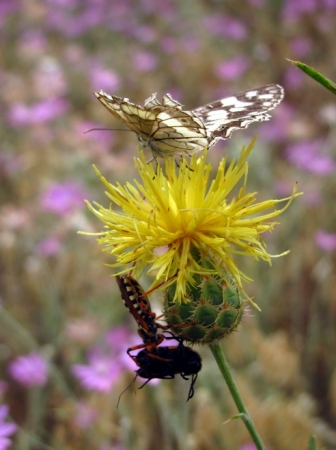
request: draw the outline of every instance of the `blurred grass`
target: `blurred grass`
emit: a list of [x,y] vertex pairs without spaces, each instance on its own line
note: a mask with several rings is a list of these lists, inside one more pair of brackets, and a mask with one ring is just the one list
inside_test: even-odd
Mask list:
[[[207,348],[200,349],[204,361],[193,400],[185,404],[188,383],[179,378],[134,392],[133,386],[123,394],[119,408],[115,408],[118,397],[134,375],[126,371],[108,394],[84,391],[70,372],[73,363],[86,363],[86,350],[103,341],[106,331],[122,323],[135,333],[135,325],[128,316],[107,266],[111,258],[103,254],[93,238],[76,235],[78,230],[99,231],[100,226],[83,205],[58,214],[41,206],[41,198],[53,183],[79,182],[83,190],[83,197],[109,204],[91,166],[94,162],[109,180],[122,183],[135,177],[132,161],[137,140],[133,134],[114,131],[82,133],[92,127],[121,128],[92,95],[92,91],[102,89],[141,103],[153,92],[169,92],[190,109],[226,95],[270,83],[280,83],[285,87],[286,97],[269,122],[235,134],[232,139],[211,150],[208,158],[216,165],[225,152],[233,158],[257,131],[260,135],[250,162],[249,189],[258,191],[260,200],[290,192],[295,180],[306,195],[288,209],[275,233],[265,237],[272,254],[291,249],[289,256],[274,260],[272,269],[262,262],[242,261],[245,270],[255,281],[245,288],[262,309],[261,313],[250,310],[236,334],[222,344],[248,407],[267,446],[275,450],[305,449],[311,434],[315,434],[320,448],[336,449],[335,294],[335,251],[320,249],[313,237],[319,228],[335,234],[335,178],[332,173],[314,171],[322,157],[335,155],[335,105],[334,100],[284,59],[305,59],[335,80],[334,53],[335,21],[327,2],[317,10],[301,12],[299,2],[246,1],[210,2],[137,1],[113,2],[28,2],[2,2],[3,48],[0,57],[2,114],[0,166],[0,210],[0,334],[1,380],[8,382],[2,401],[9,404],[12,419],[21,426],[13,444],[15,449],[145,449],[220,449],[235,450],[250,442],[241,423],[229,419],[237,413]],[[8,375],[8,362],[37,348],[52,362],[48,385],[34,390],[22,387]],[[322,148],[314,161],[307,149],[307,158],[312,164],[311,171],[294,164],[287,156],[294,144],[319,140]],[[84,402],[100,414],[83,426],[78,423],[78,402]],[[60,245],[56,252],[41,245],[52,236]],[[219,69],[220,64],[233,61],[225,77]],[[66,101],[65,110],[56,106],[51,100]],[[160,309],[160,298],[151,300]]]

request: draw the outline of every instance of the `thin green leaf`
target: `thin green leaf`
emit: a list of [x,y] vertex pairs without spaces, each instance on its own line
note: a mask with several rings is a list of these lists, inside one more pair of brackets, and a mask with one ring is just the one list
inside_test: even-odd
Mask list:
[[320,73],[311,67],[303,63],[297,61],[293,61],[289,59],[286,59],[300,69],[316,81],[321,84],[334,94],[336,94],[336,84],[332,81],[329,79],[325,77]]
[[317,444],[315,436],[311,435],[309,441],[308,446],[308,450],[318,450]]

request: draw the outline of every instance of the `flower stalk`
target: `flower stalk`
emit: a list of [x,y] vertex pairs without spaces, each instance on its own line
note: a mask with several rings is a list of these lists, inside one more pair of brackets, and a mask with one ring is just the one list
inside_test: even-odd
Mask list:
[[219,368],[228,387],[230,392],[240,414],[234,417],[234,418],[238,417],[242,419],[250,435],[258,450],[265,450],[266,448],[263,443],[261,438],[252,419],[240,394],[237,386],[234,380],[232,375],[228,364],[221,346],[217,342],[209,345],[212,352]]

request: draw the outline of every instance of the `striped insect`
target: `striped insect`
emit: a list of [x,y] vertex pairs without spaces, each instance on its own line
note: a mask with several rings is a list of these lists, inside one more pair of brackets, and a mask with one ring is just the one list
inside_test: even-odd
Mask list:
[[112,115],[122,122],[132,131],[137,134],[140,146],[151,150],[154,158],[182,155],[191,155],[207,148],[211,148],[219,139],[229,139],[235,130],[244,129],[254,122],[267,121],[271,116],[267,113],[278,105],[284,97],[284,90],[280,85],[273,84],[243,92],[231,97],[224,98],[189,111],[182,111],[183,105],[172,98],[170,94],[165,94],[160,102],[153,93],[146,101],[143,106],[130,102],[128,98],[123,98],[100,91],[94,93],[96,97]]
[[158,334],[158,327],[164,330],[168,328],[156,322],[156,314],[152,311],[148,297],[141,286],[134,278],[129,275],[125,276],[116,276],[116,278],[124,304],[136,321],[138,325],[138,333],[144,343],[142,344],[127,350],[127,352],[141,348],[145,348],[150,351],[152,349],[158,346],[164,339],[163,334]]
[[[138,325],[138,333],[144,343],[127,349],[127,353],[140,369],[136,369],[136,375],[147,380],[141,387],[148,383],[151,379],[170,379],[174,378],[176,374],[180,374],[183,379],[189,380],[188,376],[192,375],[187,401],[194,395],[194,386],[199,372],[202,366],[199,354],[188,347],[184,346],[182,338],[177,338],[169,332],[164,335],[158,333],[158,329],[167,330],[167,326],[156,323],[156,314],[152,311],[148,297],[138,282],[132,276],[117,276],[116,279],[125,305],[136,321]],[[160,346],[164,339],[173,339],[178,341],[178,346]],[[136,355],[131,352],[141,349]]]

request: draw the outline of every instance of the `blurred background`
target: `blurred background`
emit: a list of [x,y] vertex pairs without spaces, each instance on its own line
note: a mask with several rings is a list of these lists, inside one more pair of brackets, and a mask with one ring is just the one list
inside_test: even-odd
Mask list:
[[[188,110],[226,96],[271,83],[284,85],[286,98],[272,114],[272,120],[238,132],[212,149],[208,156],[215,167],[224,154],[233,159],[257,132],[259,137],[250,161],[248,188],[262,200],[287,196],[297,180],[303,193],[280,218],[281,223],[271,235],[265,236],[269,253],[278,254],[290,249],[289,255],[274,260],[271,268],[264,262],[240,261],[254,282],[244,286],[262,311],[248,309],[237,333],[221,343],[247,405],[269,450],[307,449],[308,437],[314,433],[323,449],[336,449],[336,372],[335,368],[336,316],[336,288],[335,265],[336,238],[335,167],[336,108],[335,97],[288,62],[286,57],[309,64],[336,81],[336,4],[334,0],[180,0],[0,0],[2,47],[0,55],[1,127],[0,171],[0,436],[10,438],[14,449],[182,450],[254,450],[241,420],[230,420],[237,411],[207,347],[199,348],[204,363],[196,384],[194,398],[186,404],[189,382],[178,379],[149,384],[138,392],[142,380],[137,380],[122,396],[117,409],[118,397],[134,377],[134,368],[124,350],[138,342],[135,323],[123,305],[109,264],[113,257],[103,254],[94,237],[78,235],[77,231],[99,232],[102,226],[85,207],[84,198],[108,205],[104,190],[92,168],[93,162],[112,183],[131,181],[136,175],[131,158],[136,154],[136,136],[115,129],[124,128],[91,94],[100,89],[141,104],[155,91],[159,98],[168,92]],[[160,296],[151,297],[156,310],[162,309]],[[107,131],[84,131],[99,127]]]

